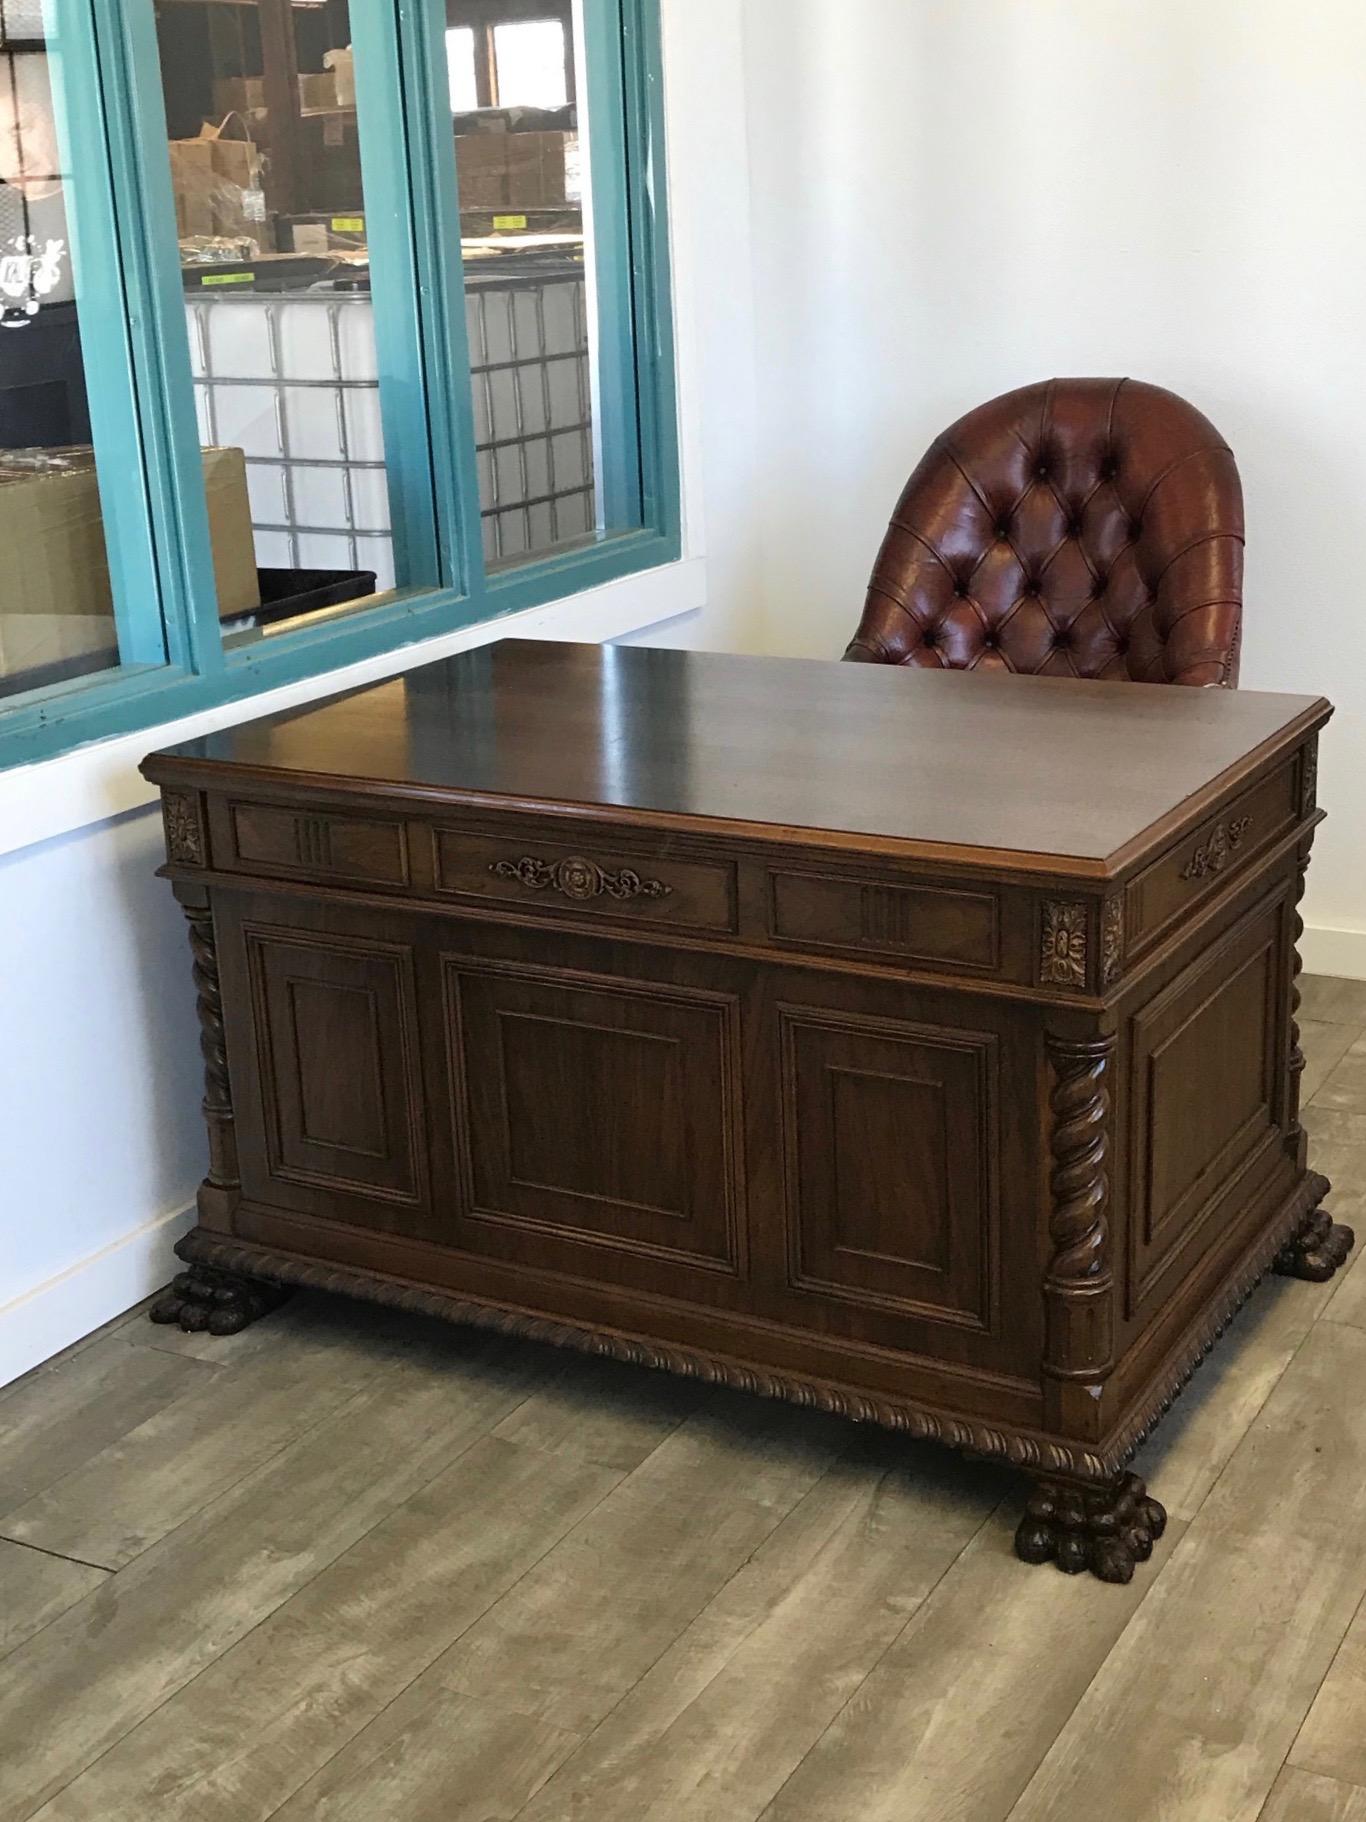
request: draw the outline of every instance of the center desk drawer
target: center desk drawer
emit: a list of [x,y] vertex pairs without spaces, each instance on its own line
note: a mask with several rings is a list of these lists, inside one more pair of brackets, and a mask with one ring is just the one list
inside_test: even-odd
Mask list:
[[645,922],[726,933],[736,928],[735,868],[732,864],[649,856],[605,848],[590,839],[579,846],[532,836],[493,836],[446,829],[435,830],[435,882],[438,892],[531,909],[630,922]]
[[1000,907],[994,893],[921,882],[892,882],[774,870],[770,875],[770,929],[774,939],[810,948],[879,954],[913,961],[996,973],[1001,967]]

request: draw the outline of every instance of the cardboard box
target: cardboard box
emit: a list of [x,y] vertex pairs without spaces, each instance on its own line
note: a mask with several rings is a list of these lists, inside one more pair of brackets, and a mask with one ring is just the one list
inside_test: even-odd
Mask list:
[[215,81],[213,87],[214,109],[219,120],[233,112],[246,112],[265,108],[265,86],[263,77],[222,78]]
[[261,241],[266,218],[265,199],[261,184],[263,158],[240,116],[230,116],[218,127],[206,124],[197,138],[169,142],[179,238],[216,236]]
[[336,110],[339,105],[337,77],[334,71],[330,70],[321,73],[301,73],[298,78],[300,105],[303,111],[315,111]]
[[215,185],[212,148],[209,142],[197,139],[188,141],[171,141],[169,145],[171,175],[176,209],[178,238],[210,237],[214,232],[213,195]]
[[[0,618],[29,615],[108,616],[113,610],[101,508],[92,450],[80,449],[6,453],[0,457],[0,545],[7,557],[0,569]],[[203,450],[205,487],[220,615],[225,618],[255,610],[260,600],[244,455],[238,448]]]
[[566,138],[565,132],[480,132],[457,136],[456,143],[461,208],[471,209],[521,209],[563,206],[566,200]]

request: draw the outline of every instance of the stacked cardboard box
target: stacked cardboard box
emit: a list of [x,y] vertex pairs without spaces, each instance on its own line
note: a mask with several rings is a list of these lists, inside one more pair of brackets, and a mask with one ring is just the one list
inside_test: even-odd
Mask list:
[[[92,451],[87,447],[63,450],[10,451],[0,456],[0,547],[7,555],[0,569],[0,617],[31,615],[108,616],[113,608],[100,499]],[[219,612],[224,618],[254,610],[260,601],[244,455],[240,449],[208,448],[202,454]]]
[[261,188],[262,160],[258,147],[245,133],[240,119],[234,129],[205,126],[196,139],[171,141],[169,146],[179,239],[210,237],[261,239],[265,220],[264,196]]
[[494,130],[461,135],[455,139],[461,208],[520,210],[563,206],[566,200],[566,147],[571,135],[556,131],[502,132]]

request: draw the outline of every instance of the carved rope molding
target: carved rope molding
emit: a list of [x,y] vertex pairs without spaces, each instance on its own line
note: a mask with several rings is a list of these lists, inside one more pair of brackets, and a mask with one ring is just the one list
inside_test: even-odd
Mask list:
[[1302,984],[1303,962],[1300,945],[1306,929],[1301,906],[1305,895],[1310,855],[1306,852],[1299,859],[1292,931],[1291,985],[1290,996],[1289,1107],[1291,1144],[1297,1152],[1302,1130],[1300,1116],[1301,1079],[1306,1065],[1299,1016],[1302,1003]]
[[1051,901],[1044,902],[1040,965],[1040,983],[1046,985],[1057,985],[1084,989],[1087,982],[1088,947],[1087,906],[1083,901]]
[[202,1105],[210,1142],[209,1183],[219,1188],[235,1188],[238,1182],[234,1120],[212,909],[186,906],[189,929],[205,1077],[205,1091]]
[[1124,969],[1126,944],[1124,896],[1118,893],[1105,901],[1102,916],[1101,963],[1101,989],[1107,989],[1119,979]]
[[534,890],[552,890],[576,902],[588,902],[603,895],[624,903],[639,898],[658,900],[672,895],[673,888],[658,879],[645,879],[629,868],[612,872],[586,858],[574,856],[553,863],[527,856],[516,861],[502,860],[490,864],[489,871],[503,880],[514,881]]
[[1041,1475],[1067,1475],[1084,1481],[1106,1481],[1125,1468],[1270,1268],[1283,1245],[1302,1231],[1329,1188],[1326,1180],[1310,1172],[1220,1296],[1172,1351],[1171,1363],[1150,1398],[1128,1420],[1107,1449],[1097,1450],[941,1414],[894,1399],[872,1398],[791,1375],[763,1371],[699,1351],[643,1342],[611,1331],[601,1332],[519,1312],[464,1301],[455,1295],[219,1239],[199,1228],[180,1240],[174,1250],[185,1262],[210,1264],[273,1282],[354,1296],[391,1307],[407,1309],[525,1339],[531,1339],[788,1402],[999,1459]]
[[203,829],[198,798],[170,791],[163,793],[162,806],[167,855],[172,863],[193,866],[204,866],[206,856]]
[[1053,1251],[1044,1282],[1046,1313],[1045,1371],[1053,1378],[1095,1384],[1105,1376],[1113,1362],[1113,1323],[1108,1219],[1109,1185],[1107,1170],[1110,1106],[1107,1078],[1116,1042],[1109,1036],[1085,1041],[1047,1040],[1055,1080],[1050,1098],[1052,1156],[1050,1230]]
[[1217,824],[1206,843],[1198,847],[1181,874],[1182,880],[1199,880],[1211,875],[1221,873],[1235,856],[1252,825],[1252,817],[1242,817],[1230,822]]
[[1106,1173],[1110,1100],[1106,1078],[1116,1043],[1113,1037],[1074,1044],[1048,1040],[1056,1077],[1050,1103],[1053,1122],[1051,1145],[1053,1160],[1050,1231],[1055,1250],[1048,1277],[1063,1285],[1095,1278],[1107,1268],[1109,1180]]

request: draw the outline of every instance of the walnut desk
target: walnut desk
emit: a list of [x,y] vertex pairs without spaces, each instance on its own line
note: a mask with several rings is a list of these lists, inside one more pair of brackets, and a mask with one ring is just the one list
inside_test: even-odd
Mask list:
[[204,1041],[211,1162],[181,1275],[155,1314],[225,1333],[261,1311],[282,1284],[319,1285],[822,1407],[1018,1463],[1039,1480],[1016,1543],[1022,1557],[1127,1580],[1164,1517],[1124,1464],[1266,1271],[1329,1276],[1352,1242],[1325,1214],[1298,1117],[1297,910],[1316,822],[1315,754],[1328,703],[1297,697],[507,640],[317,706],[252,722],[151,757],[143,769],[163,790],[169,876],[189,916]]

